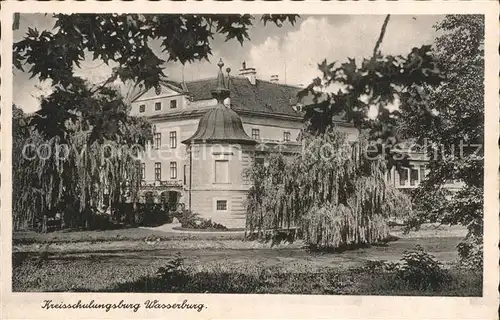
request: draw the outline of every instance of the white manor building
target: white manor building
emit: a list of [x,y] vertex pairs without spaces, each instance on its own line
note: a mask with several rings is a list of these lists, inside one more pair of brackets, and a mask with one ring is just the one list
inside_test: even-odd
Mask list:
[[[148,117],[153,125],[153,142],[148,146],[142,165],[142,177],[141,200],[148,202],[167,202],[172,207],[182,206],[229,227],[243,227],[245,223],[245,200],[250,184],[242,173],[255,162],[265,163],[266,155],[275,152],[293,155],[300,152],[301,145],[297,140],[303,125],[303,114],[298,106],[293,102],[301,88],[280,83],[276,75],[268,81],[258,79],[255,68],[247,68],[244,62],[238,76],[225,76],[222,71],[224,64],[220,60],[218,76],[214,78],[184,82],[162,81],[160,88],[153,88],[138,95],[132,102],[131,115]],[[424,175],[424,159],[417,156],[412,159],[413,168],[398,172],[393,169],[386,178],[400,188],[416,188]],[[350,139],[356,139],[358,132],[352,125],[340,121],[339,130],[345,131]]]

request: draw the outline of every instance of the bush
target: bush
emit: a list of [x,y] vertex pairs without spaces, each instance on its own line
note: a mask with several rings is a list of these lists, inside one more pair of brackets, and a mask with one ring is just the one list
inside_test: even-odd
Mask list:
[[196,221],[200,218],[198,213],[196,213],[190,210],[183,210],[178,212],[174,213],[174,217],[177,218],[182,227],[186,227],[190,225],[194,225]]
[[400,264],[396,273],[396,277],[408,284],[411,289],[423,290],[440,288],[446,282],[450,280],[450,277],[448,271],[442,268],[441,263],[436,260],[433,256],[425,252],[421,246],[417,245],[413,251],[404,251]]
[[164,208],[163,204],[138,204],[137,209],[134,215],[134,224],[142,226],[158,226],[167,223],[171,223],[173,220],[173,215],[169,211]]
[[[82,261],[71,261],[54,257],[45,249],[41,254],[23,253],[17,252],[13,254],[13,266],[12,283],[13,291],[44,291],[135,292],[220,293],[237,293],[306,294],[396,295],[429,296],[482,296],[482,273],[453,268],[449,270],[451,280],[439,288],[416,289],[397,276],[397,269],[390,266],[400,264],[381,261],[368,261],[363,267],[345,268],[339,265],[316,267],[312,264],[292,263],[270,266],[265,263],[243,259],[230,260],[220,257],[213,261],[206,261],[201,264],[187,256],[186,261],[178,254],[169,260],[153,259],[146,266],[133,263],[123,263],[123,259],[112,262],[93,254]],[[156,237],[148,237],[150,241]]]
[[187,270],[184,266],[184,258],[181,257],[180,253],[177,253],[173,259],[168,260],[165,267],[160,267],[155,275],[159,278],[159,283],[166,285],[168,285],[168,291],[172,291],[174,292],[182,290],[183,286],[187,282],[188,274]]
[[474,270],[482,272],[483,266],[483,244],[482,237],[468,237],[466,240],[458,244],[457,249],[458,247],[459,261],[459,266],[462,268]]
[[179,220],[182,228],[191,229],[196,229],[205,230],[210,229],[223,230],[227,230],[228,228],[221,224],[214,222],[210,219],[201,218],[198,213],[193,212],[190,210],[183,210],[178,213],[174,216]]

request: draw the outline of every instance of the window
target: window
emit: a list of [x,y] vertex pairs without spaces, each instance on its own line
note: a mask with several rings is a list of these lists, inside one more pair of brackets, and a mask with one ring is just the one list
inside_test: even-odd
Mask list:
[[421,181],[425,179],[426,174],[425,173],[425,166],[421,165],[423,166],[420,166],[419,171],[420,169],[420,179]]
[[172,133],[171,131],[169,135],[170,141],[170,147],[172,148],[176,148],[177,146],[177,136],[176,131],[172,131]]
[[186,185],[187,183],[187,167],[185,164],[183,168],[184,169],[183,172],[183,184]]
[[170,103],[170,109],[174,109],[177,108],[177,100],[171,100]]
[[264,158],[262,157],[256,157],[255,160],[255,164],[259,166],[264,166]]
[[154,136],[154,143],[155,149],[160,149],[161,145],[161,133],[155,133]]
[[401,168],[398,173],[399,173],[399,185],[401,186],[405,186],[407,184],[408,178],[408,169],[406,168]]
[[227,209],[227,200],[217,200],[216,203],[216,210],[219,211],[226,211]]
[[141,163],[141,180],[145,180],[146,178],[146,176],[145,163]]
[[170,179],[177,179],[177,163],[175,162],[170,162]]
[[290,132],[284,132],[283,140],[286,142],[290,141],[290,136],[291,136]]
[[157,181],[161,181],[161,164],[160,162],[156,162],[155,165],[155,180]]
[[257,140],[259,140],[260,136],[260,130],[258,129],[252,129],[252,139]]
[[228,160],[216,160],[215,163],[215,183],[228,183]]
[[143,104],[144,105],[140,105],[139,108],[139,112],[141,113],[145,112],[145,105]]
[[155,111],[161,110],[162,106],[161,107],[161,102],[156,102],[155,105]]
[[410,185],[413,186],[417,186],[419,183],[419,171],[415,168],[411,168],[410,171]]

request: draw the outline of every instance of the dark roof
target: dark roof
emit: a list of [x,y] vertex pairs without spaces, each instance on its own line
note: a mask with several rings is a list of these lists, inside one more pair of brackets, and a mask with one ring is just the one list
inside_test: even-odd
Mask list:
[[244,131],[241,119],[236,112],[225,106],[220,103],[218,103],[216,107],[211,109],[203,115],[199,122],[197,130],[191,137],[183,141],[184,144],[195,143],[224,143],[247,144],[256,144],[257,142],[249,137]]
[[[269,82],[257,79],[254,86],[247,78],[239,77],[231,77],[229,81],[230,98],[231,108],[237,112],[242,111],[266,114],[277,114],[297,117],[301,117],[301,113],[294,110],[291,103],[301,89],[302,88]],[[217,78],[206,79],[186,82],[187,94],[191,96],[194,101],[212,99],[211,90],[216,87]]]

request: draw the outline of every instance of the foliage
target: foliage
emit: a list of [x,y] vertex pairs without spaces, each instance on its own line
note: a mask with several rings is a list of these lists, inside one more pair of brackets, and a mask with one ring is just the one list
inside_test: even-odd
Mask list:
[[[420,193],[415,195],[423,200],[431,193],[441,188],[446,181],[453,179],[461,181],[469,188],[448,201],[441,206],[442,213],[458,217],[456,218],[448,217],[449,223],[463,223],[482,220],[482,198],[475,199],[482,191],[483,184],[484,102],[484,20],[483,16],[450,15],[435,27],[445,33],[436,40],[436,58],[446,75],[445,81],[437,88],[428,88],[430,105],[439,114],[428,122],[410,109],[414,106],[409,103],[404,104],[404,117],[400,124],[400,132],[406,136],[415,138],[417,143],[423,147],[430,159],[429,166],[430,172]],[[475,204],[468,209],[470,216],[465,218],[463,214],[454,214],[452,209],[448,214],[443,209],[458,201],[464,201],[456,209],[466,202]]]
[[[401,259],[395,262],[389,262],[381,260],[367,261],[363,267],[358,271],[373,275],[378,274],[385,274],[387,283],[373,283],[377,286],[383,286],[385,290],[393,290],[399,287],[407,290],[430,291],[436,291],[441,290],[445,287],[450,285],[454,280],[451,270],[446,269],[431,255],[425,252],[421,245],[416,245],[414,250],[405,250]],[[390,281],[392,285],[387,285]]]
[[[119,152],[125,147],[136,145],[142,149],[151,137],[150,123],[142,119],[129,116],[127,102],[113,86],[116,80],[134,83],[147,89],[158,86],[160,78],[165,76],[162,69],[163,60],[154,53],[150,46],[152,40],[161,40],[162,49],[168,56],[168,61],[192,62],[207,59],[211,53],[211,40],[216,33],[224,36],[226,40],[235,39],[241,43],[249,39],[248,31],[254,18],[249,15],[184,15],[54,14],[55,26],[50,30],[39,31],[30,27],[24,38],[13,45],[13,66],[22,71],[28,66],[30,75],[41,80],[51,80],[53,93],[41,100],[41,108],[27,120],[18,112],[14,113],[15,146],[14,151],[14,179],[17,185],[14,189],[14,224],[16,228],[35,227],[43,214],[55,215],[56,211],[62,213],[64,226],[84,225],[88,227],[92,216],[104,202],[104,193],[109,194],[109,203],[103,204],[115,213],[117,205],[127,197],[136,202],[140,176],[135,158],[130,152]],[[100,60],[113,67],[113,72],[107,80],[99,84],[91,84],[74,74],[81,63],[89,54],[93,60]],[[70,150],[68,158],[60,159],[55,157],[27,159],[21,155],[22,146],[31,143],[37,146],[46,145],[47,149],[66,148]],[[279,26],[286,21],[294,23],[297,15],[262,15],[263,23],[272,22]],[[21,130],[23,121],[27,122]]]
[[[417,101],[425,103],[428,99],[421,89],[423,85],[436,86],[442,81],[443,76],[432,54],[431,45],[424,45],[419,48],[415,47],[405,56],[383,55],[378,49],[383,39],[390,15],[384,20],[380,35],[375,45],[373,56],[363,60],[361,64],[350,58],[341,64],[324,60],[317,65],[323,77],[314,79],[310,85],[298,94],[300,99],[312,98],[312,103],[306,104],[305,117],[308,131],[315,134],[323,133],[334,125],[335,120],[340,116],[343,120],[353,123],[357,128],[368,131],[370,139],[375,143],[379,153],[385,153],[390,166],[394,164],[392,146],[398,142],[400,137],[397,132],[398,119],[402,116],[398,110],[391,111],[385,107],[397,102],[397,98],[405,101],[411,93],[418,92],[413,98]],[[427,117],[431,114],[429,109],[421,108],[419,114]],[[369,108],[376,108],[376,117],[368,117]],[[336,86],[342,88],[335,92],[330,92],[331,88]]]
[[186,225],[191,224],[199,218],[199,214],[190,210],[186,209],[182,210],[182,211],[175,213],[175,216],[181,225]]
[[271,159],[268,167],[256,166],[247,173],[253,182],[247,200],[247,232],[256,233],[263,239],[267,232],[297,227],[302,229],[304,239],[310,246],[321,249],[337,248],[348,245],[367,244],[379,241],[388,236],[388,230],[385,220],[388,216],[408,216],[411,206],[410,200],[384,181],[385,164],[381,158],[370,159],[361,151],[366,149],[367,139],[361,136],[355,144],[348,143],[345,134],[332,130],[317,136],[304,135],[305,152],[287,162],[281,154]]
[[459,255],[459,266],[466,269],[477,271],[482,273],[483,267],[484,256],[483,255],[483,241],[482,237],[469,237],[464,241],[457,246]]
[[[306,265],[294,265],[286,267],[270,267],[246,260],[242,263],[223,259],[212,262],[190,264],[178,254],[167,260],[152,259],[148,266],[122,263],[115,264],[97,259],[86,259],[82,261],[58,261],[54,259],[45,260],[37,258],[21,257],[21,253],[16,253],[13,274],[13,291],[74,291],[105,292],[167,292],[190,293],[244,293],[303,294],[379,295],[448,296],[481,296],[482,281],[481,274],[461,269],[449,269],[450,281],[437,288],[416,289],[395,276],[395,271],[381,267],[391,264],[378,261],[373,261],[364,266],[362,272],[357,268],[348,268],[326,267],[316,270]],[[75,278],[75,274],[82,275]]]
[[[139,163],[134,150],[140,150],[150,134],[148,125],[139,120],[122,113],[111,121],[109,114],[125,107],[115,93],[95,94],[82,102],[86,108],[94,108],[102,117],[91,125],[82,114],[69,109],[65,111],[70,117],[64,117],[62,122],[52,122],[59,116],[52,116],[53,112],[58,112],[65,109],[50,103],[60,93],[57,91],[42,103],[42,110],[28,117],[17,112],[14,115],[15,130],[24,132],[14,137],[15,143],[13,173],[15,182],[13,211],[14,229],[36,228],[45,214],[52,218],[56,213],[61,214],[63,227],[90,226],[92,214],[104,209],[110,209],[113,214],[115,206],[127,199],[136,203],[140,179]],[[72,101],[76,104],[80,101]]]
[[209,229],[222,230],[229,230],[226,226],[215,222],[210,219],[206,219],[202,217],[197,213],[193,212],[190,210],[185,209],[175,214],[175,215],[181,225],[182,228],[191,229],[198,229],[205,230]]
[[[425,86],[425,90],[428,95],[428,105],[436,114],[432,117],[423,117],[415,110],[423,106],[412,100],[403,101],[402,110],[403,115],[399,124],[399,130],[403,136],[414,138],[416,143],[422,146],[429,159],[428,168],[430,172],[414,197],[415,202],[434,209],[422,212],[415,217],[414,225],[430,220],[437,220],[444,224],[461,224],[469,229],[467,244],[482,243],[483,225],[484,140],[484,17],[479,15],[449,15],[435,26],[443,34],[436,39],[435,59],[446,77],[438,87]],[[436,194],[442,194],[445,183],[450,180],[457,181],[464,186],[456,193],[436,199]],[[480,251],[472,250],[477,253],[476,257],[481,255]],[[476,249],[482,250],[482,245]]]
[[304,240],[315,249],[331,249],[329,248],[341,249],[345,247],[374,243],[382,241],[389,237],[389,229],[383,216],[376,215],[370,219],[370,216],[362,217],[353,216],[352,209],[343,205],[333,206],[328,203],[320,207],[314,207],[308,212],[304,218]]
[[401,264],[397,271],[396,277],[407,283],[411,288],[424,290],[429,288],[436,289],[442,286],[450,280],[447,270],[443,269],[440,263],[431,255],[425,252],[421,246],[417,245],[414,251],[405,251],[401,260]]
[[169,260],[165,266],[159,268],[156,274],[161,282],[169,285],[169,290],[176,291],[181,290],[185,283],[187,279],[187,271],[184,265],[184,260],[179,252],[174,257]]
[[[248,33],[255,18],[250,15],[227,15],[221,14],[189,15],[119,14],[54,14],[55,23],[54,29],[41,31],[29,28],[25,37],[14,45],[14,66],[22,70],[25,63],[31,66],[29,71],[32,76],[38,76],[41,80],[51,79],[54,84],[67,88],[74,83],[73,66],[79,67],[87,52],[92,55],[93,60],[99,59],[109,65],[111,61],[117,65],[108,83],[119,78],[122,82],[131,81],[142,84],[148,89],[158,85],[160,78],[165,75],[162,69],[163,60],[151,49],[151,41],[160,41],[162,52],[168,56],[167,61],[193,62],[208,59],[212,52],[211,41],[217,33],[227,40],[235,39],[242,44],[246,40],[250,39]],[[260,16],[263,23],[272,22],[279,26],[286,21],[294,23],[298,15],[265,15]]]
[[162,225],[166,223],[171,223],[173,219],[173,214],[166,210],[164,204],[157,204],[141,203],[136,205],[136,209],[130,212],[134,217],[134,221],[136,225],[145,226],[158,226]]

